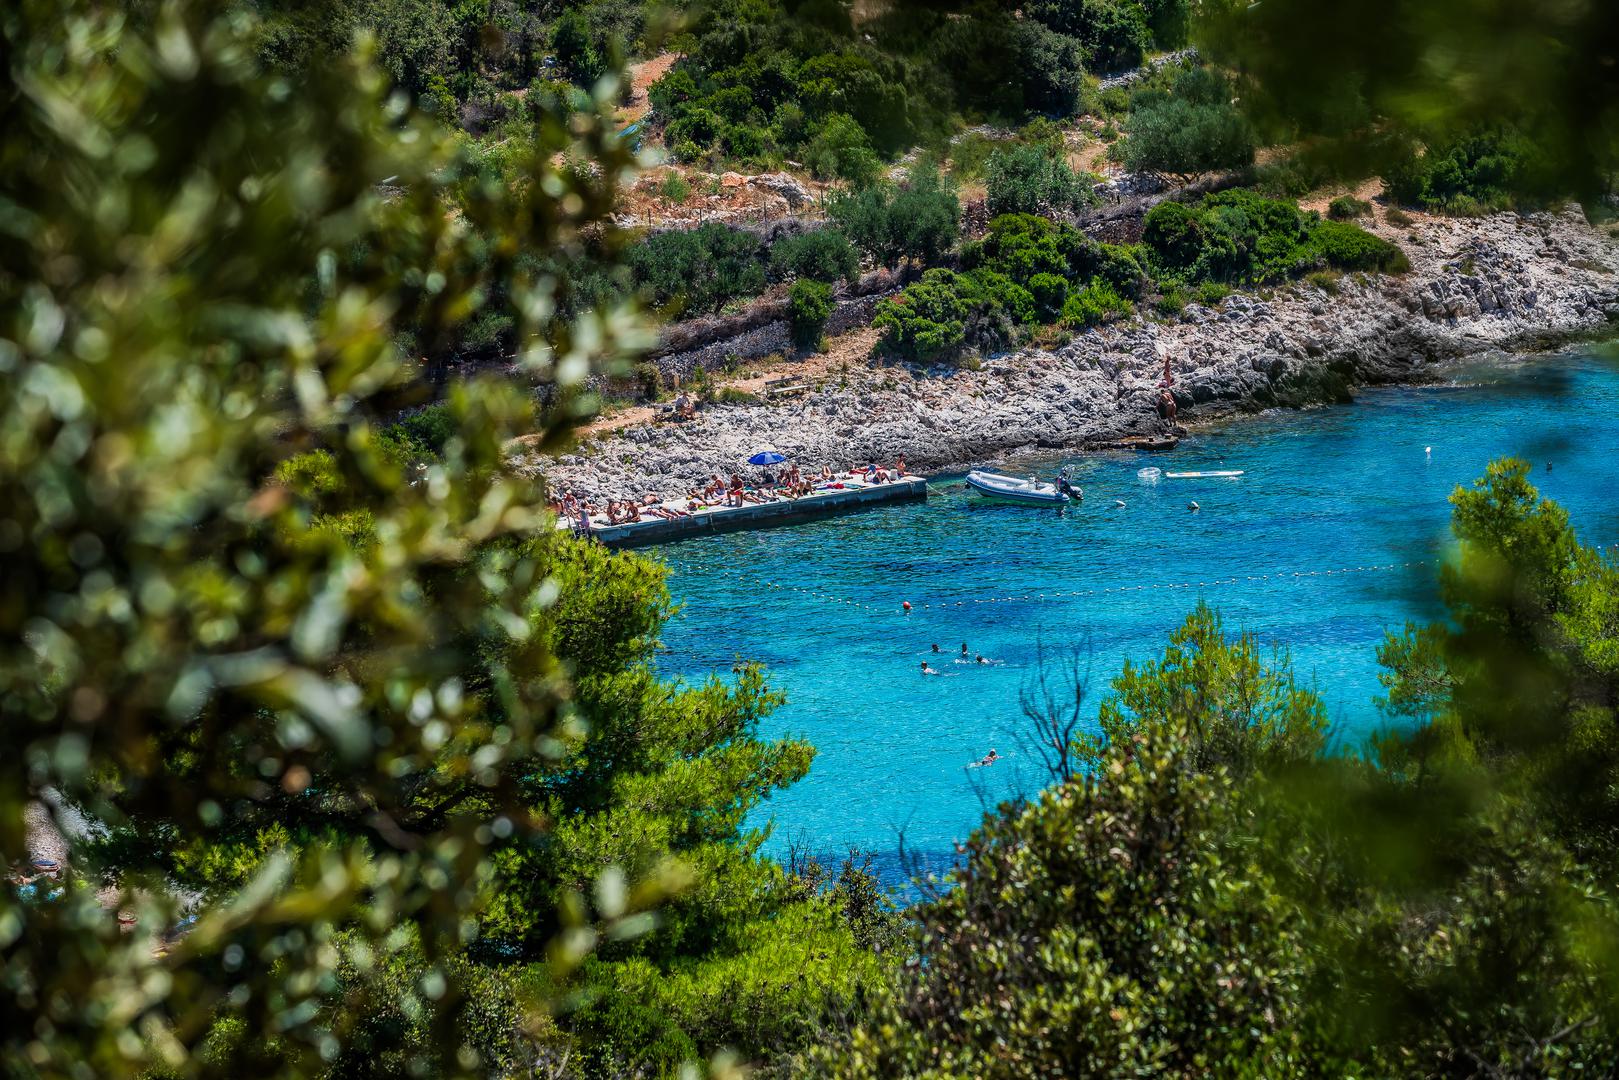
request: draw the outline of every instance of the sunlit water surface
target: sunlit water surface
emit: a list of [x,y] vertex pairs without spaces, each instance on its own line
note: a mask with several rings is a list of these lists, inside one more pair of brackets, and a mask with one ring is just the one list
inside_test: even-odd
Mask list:
[[[1174,454],[1019,458],[1007,471],[1047,473],[1070,463],[1085,500],[1066,512],[989,504],[964,490],[958,476],[934,477],[931,499],[791,528],[691,540],[660,548],[681,612],[666,629],[662,672],[691,679],[729,670],[738,658],[762,662],[789,703],[764,723],[765,734],[802,736],[819,750],[809,776],[767,803],[754,822],[776,826],[768,849],[780,854],[791,841],[823,854],[857,847],[874,853],[885,878],[900,879],[899,847],[937,864],[978,822],[985,800],[1039,786],[1038,763],[1014,750],[1020,698],[1041,668],[1077,649],[1090,676],[1089,714],[1125,659],[1154,657],[1200,595],[1219,608],[1228,624],[1290,651],[1297,671],[1325,698],[1337,738],[1357,741],[1380,724],[1375,647],[1389,628],[1435,616],[1435,562],[1447,548],[1449,493],[1480,475],[1490,459],[1514,453],[1534,462],[1533,481],[1567,508],[1586,543],[1619,544],[1619,365],[1584,351],[1459,367],[1447,385],[1362,391],[1353,405],[1248,417],[1186,439]],[[1148,465],[1168,470],[1243,469],[1240,479],[1144,481],[1137,473]],[[954,663],[963,643],[993,665]],[[989,768],[966,768],[993,747],[1006,757]],[[924,658],[944,674],[920,675]]]

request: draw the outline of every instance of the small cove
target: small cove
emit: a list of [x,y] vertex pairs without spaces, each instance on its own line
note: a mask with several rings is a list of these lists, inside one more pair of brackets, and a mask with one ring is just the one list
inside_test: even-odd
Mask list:
[[[1291,652],[1296,673],[1324,696],[1337,738],[1357,742],[1380,724],[1375,647],[1387,629],[1437,616],[1435,574],[1448,540],[1448,494],[1477,477],[1492,458],[1516,454],[1534,462],[1534,483],[1566,507],[1585,543],[1619,544],[1619,428],[1619,365],[1584,348],[1548,356],[1481,361],[1456,368],[1441,385],[1362,390],[1352,405],[1258,415],[1197,432],[1170,455],[1031,456],[1014,459],[1006,470],[1046,475],[1069,463],[1086,500],[1066,513],[989,504],[966,492],[956,476],[935,477],[930,500],[775,531],[702,538],[653,550],[670,565],[669,588],[683,608],[665,630],[661,672],[694,680],[743,660],[759,660],[789,703],[763,723],[766,735],[801,735],[819,750],[810,776],[765,804],[753,823],[776,822],[767,849],[781,855],[789,843],[835,855],[852,846],[874,852],[885,878],[900,879],[898,844],[930,861],[943,861],[978,821],[985,800],[1040,786],[1037,765],[1011,751],[1020,698],[1046,662],[1063,661],[1074,650],[1089,679],[1090,715],[1124,660],[1155,657],[1200,595],[1222,611],[1228,630],[1246,629]],[[1143,480],[1137,473],[1150,465],[1167,470],[1244,469],[1239,480]],[[1007,757],[988,770],[965,767],[992,747]],[[995,664],[954,664],[963,644]],[[924,658],[942,671],[937,678],[919,674]]]

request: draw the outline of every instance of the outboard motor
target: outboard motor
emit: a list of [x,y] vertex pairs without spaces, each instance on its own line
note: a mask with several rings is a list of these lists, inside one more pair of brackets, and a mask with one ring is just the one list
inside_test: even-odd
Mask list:
[[1065,466],[1062,470],[1057,483],[1057,489],[1063,494],[1075,501],[1081,501],[1083,497],[1082,489],[1073,486],[1069,480],[1069,469]]

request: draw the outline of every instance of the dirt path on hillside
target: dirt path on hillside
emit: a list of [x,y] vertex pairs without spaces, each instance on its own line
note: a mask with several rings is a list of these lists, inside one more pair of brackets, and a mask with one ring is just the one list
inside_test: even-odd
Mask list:
[[1349,194],[1362,201],[1370,202],[1382,194],[1384,186],[1382,178],[1372,176],[1352,188],[1344,185],[1329,186],[1300,199],[1298,204],[1302,210],[1314,210],[1325,216],[1332,200],[1344,194]]
[[[767,380],[788,376],[812,385],[822,382],[867,372],[869,358],[880,335],[879,330],[866,326],[829,340],[826,351],[799,358],[788,358],[770,365],[752,361],[748,376],[731,378],[711,375],[710,384],[714,389],[731,389],[763,397]],[[583,440],[653,423],[657,415],[657,407],[650,405],[636,405],[610,410],[576,431],[576,438]],[[524,436],[512,441],[514,446],[531,446],[539,436]]]
[[628,126],[643,120],[650,111],[649,91],[651,86],[665,75],[681,57],[680,53],[667,52],[630,66],[631,95],[629,103],[618,111],[617,118],[620,126]]

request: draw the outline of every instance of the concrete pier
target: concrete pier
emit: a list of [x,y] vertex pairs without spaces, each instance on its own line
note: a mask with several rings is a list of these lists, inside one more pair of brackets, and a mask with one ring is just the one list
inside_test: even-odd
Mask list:
[[922,477],[908,476],[900,480],[872,485],[819,492],[794,499],[784,498],[769,502],[703,509],[676,519],[650,518],[639,522],[595,528],[592,535],[610,548],[626,548],[662,543],[690,537],[741,530],[765,528],[842,514],[891,503],[926,500],[928,483]]

